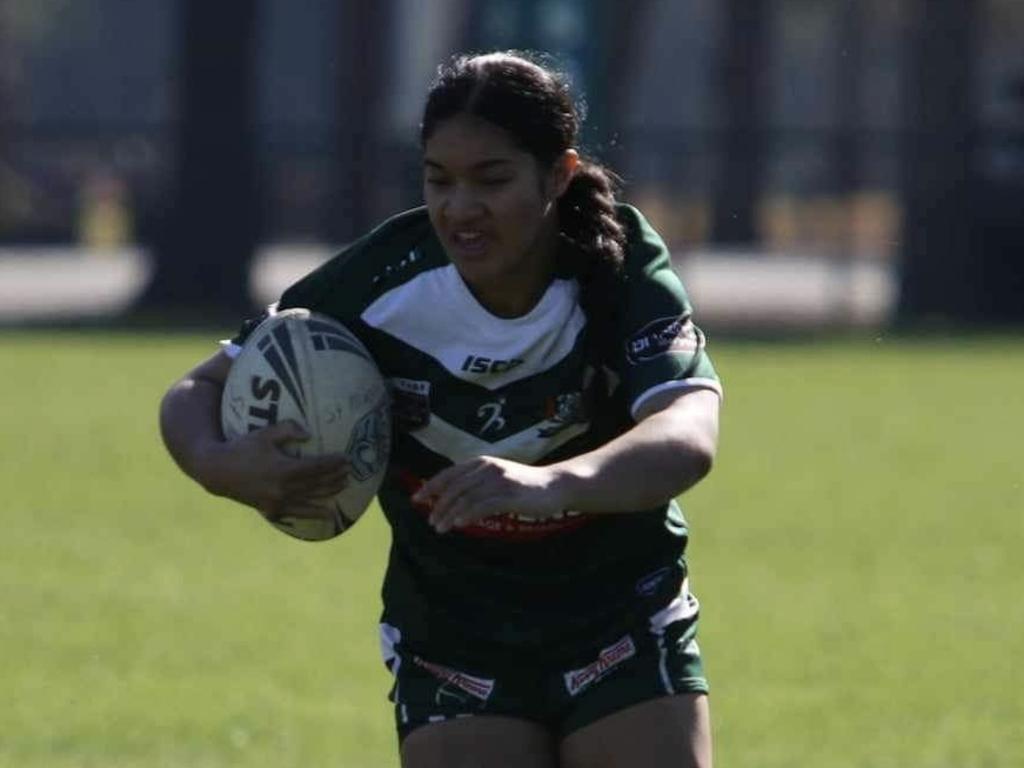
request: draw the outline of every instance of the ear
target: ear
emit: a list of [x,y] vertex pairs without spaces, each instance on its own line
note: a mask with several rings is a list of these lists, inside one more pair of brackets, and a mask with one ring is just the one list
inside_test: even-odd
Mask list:
[[572,180],[581,162],[578,152],[573,149],[567,149],[555,159],[548,176],[548,192],[550,199],[557,199],[564,194]]

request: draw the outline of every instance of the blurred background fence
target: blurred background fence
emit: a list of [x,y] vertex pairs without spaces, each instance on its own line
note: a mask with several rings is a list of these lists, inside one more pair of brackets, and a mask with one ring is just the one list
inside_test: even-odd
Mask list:
[[612,165],[625,178],[624,198],[644,210],[667,239],[703,315],[719,325],[755,329],[794,325],[865,326],[933,322],[1012,323],[1024,320],[1024,9],[1018,0],[597,0],[308,0],[132,0],[0,0],[0,318],[7,322],[143,312],[227,316],[271,298],[289,280],[382,218],[419,202],[417,125],[423,98],[437,64],[455,51],[516,47],[549,52],[585,93],[589,115],[585,150]]

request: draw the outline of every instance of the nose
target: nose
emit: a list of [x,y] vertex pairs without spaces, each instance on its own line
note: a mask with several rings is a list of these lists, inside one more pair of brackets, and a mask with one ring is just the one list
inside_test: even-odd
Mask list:
[[484,207],[481,201],[467,185],[459,183],[453,185],[449,193],[445,198],[442,204],[442,213],[450,222],[463,223],[474,220],[483,214]]

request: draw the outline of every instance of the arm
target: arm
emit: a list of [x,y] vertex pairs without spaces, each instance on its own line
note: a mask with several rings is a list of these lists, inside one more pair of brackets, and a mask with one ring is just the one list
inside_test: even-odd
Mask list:
[[666,392],[651,398],[639,415],[637,425],[598,449],[549,466],[530,466],[486,456],[448,468],[434,477],[416,494],[415,501],[433,501],[430,521],[440,533],[488,516],[509,512],[543,517],[567,510],[602,513],[649,509],[663,503],[692,487],[709,472],[717,448],[719,395],[711,390],[700,389],[682,392]]
[[293,422],[282,422],[229,442],[225,441],[221,431],[219,415],[222,389],[231,366],[231,359],[221,351],[198,365],[171,387],[162,400],[160,408],[160,429],[166,447],[174,460],[183,471],[212,494],[228,497],[273,516],[285,511],[298,516],[320,516],[320,509],[312,501],[331,496],[344,489],[349,465],[343,458],[335,455],[294,459],[283,451],[289,442],[302,441],[309,437]]
[[640,414],[638,424],[624,434],[595,450],[554,465],[561,477],[556,481],[556,492],[566,498],[565,508],[589,512],[617,512],[654,507],[685,492],[709,473],[716,453],[720,396],[712,390],[699,389],[682,393],[666,392],[649,400]]

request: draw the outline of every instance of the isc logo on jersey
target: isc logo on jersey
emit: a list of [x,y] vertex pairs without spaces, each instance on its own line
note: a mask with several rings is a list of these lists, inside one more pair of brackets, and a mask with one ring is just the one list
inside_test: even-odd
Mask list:
[[525,361],[513,358],[508,360],[494,359],[484,356],[468,355],[461,366],[461,370],[466,372],[495,374],[508,372],[520,365]]

